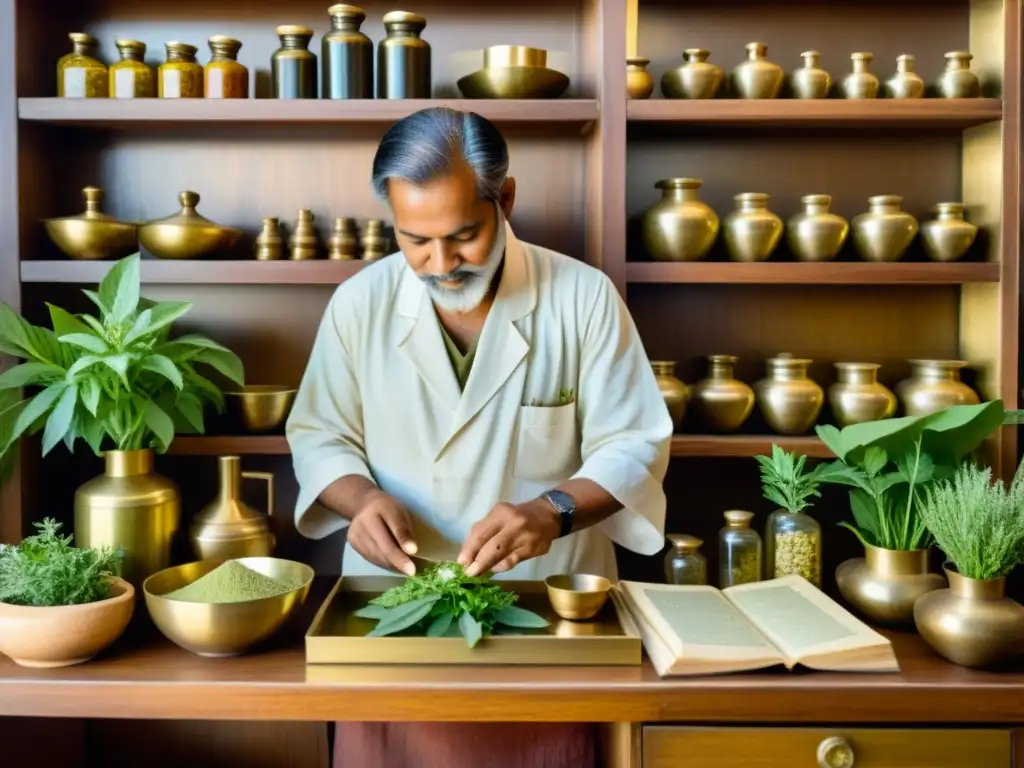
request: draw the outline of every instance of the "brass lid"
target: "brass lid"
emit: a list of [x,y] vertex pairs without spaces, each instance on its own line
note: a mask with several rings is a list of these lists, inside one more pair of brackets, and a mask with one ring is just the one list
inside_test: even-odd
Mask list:
[[98,46],[98,40],[90,34],[83,32],[73,32],[68,34],[69,39],[74,43],[82,45],[94,46]]
[[813,59],[820,58],[821,55],[819,51],[813,50],[809,50],[801,53],[800,56],[805,59]]
[[767,44],[759,42],[750,42],[745,45],[746,50],[751,53],[757,53],[763,56],[767,51]]
[[425,18],[417,14],[405,11],[392,11],[385,14],[383,18],[383,23],[385,26],[394,25],[407,25],[411,27],[425,28],[427,22]]
[[810,365],[814,361],[806,358],[797,358],[789,353],[781,353],[767,360],[768,366],[779,367],[805,367]]
[[361,16],[365,19],[365,11],[360,7],[348,4],[336,4],[328,7],[328,14],[331,16],[339,16],[350,17]]
[[223,56],[231,59],[235,59],[243,44],[239,40],[223,35],[214,35],[207,40],[212,53],[216,56]]
[[916,57],[912,54],[908,54],[904,53],[897,56],[897,62],[915,63]]
[[115,44],[119,51],[123,52],[132,51],[137,51],[144,54],[147,48],[146,43],[132,39],[116,39]]
[[484,69],[507,67],[545,68],[547,64],[547,50],[519,45],[495,45],[484,48]]
[[707,356],[709,361],[714,364],[735,364],[738,360],[737,356],[725,354],[711,354]]
[[651,360],[650,365],[655,373],[661,375],[673,375],[676,367],[676,361],[656,360]]
[[308,27],[299,25],[281,25],[276,28],[275,33],[279,36],[312,37],[314,33],[313,30]]
[[880,195],[869,197],[868,202],[870,206],[877,206],[900,205],[903,200],[903,196],[889,194],[887,195]]
[[366,224],[366,230],[379,230],[383,228],[384,223],[380,220],[368,220]]
[[706,59],[710,56],[710,52],[708,49],[698,48],[690,48],[684,49],[683,54],[684,58]]
[[650,63],[650,59],[645,57],[627,57],[626,62],[628,66],[640,66],[645,67]]
[[970,61],[974,59],[973,54],[967,51],[952,51],[944,54],[944,58],[948,60],[955,60]]
[[165,49],[168,54],[175,53],[194,57],[198,51],[197,47],[187,43],[176,41],[165,42]]
[[671,534],[667,537],[674,547],[678,550],[685,553],[692,553],[697,552],[704,542],[700,539],[689,534]]
[[934,208],[937,212],[944,213],[962,214],[966,208],[963,202],[950,202],[939,202],[935,204]]
[[828,205],[831,203],[832,199],[831,195],[825,194],[811,194],[801,197],[801,202],[805,205]]
[[852,61],[860,61],[869,62],[874,59],[874,54],[870,52],[855,52],[850,55]]
[[833,364],[838,370],[845,371],[872,371],[880,369],[881,365],[877,363],[853,362],[837,362]]
[[960,360],[941,360],[919,359],[912,359],[908,361],[912,367],[930,368],[944,370],[958,370],[967,367],[970,363]]
[[731,510],[723,512],[724,517],[730,528],[749,528],[750,523],[754,516],[752,512],[741,510]]
[[654,185],[658,189],[699,189],[703,183],[701,179],[681,177],[669,178],[660,180]]

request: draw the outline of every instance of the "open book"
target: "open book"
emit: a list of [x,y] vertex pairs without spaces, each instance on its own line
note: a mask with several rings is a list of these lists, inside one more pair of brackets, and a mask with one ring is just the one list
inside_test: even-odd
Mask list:
[[731,587],[721,591],[709,586],[678,586],[621,581],[612,594],[634,617],[646,650],[660,676],[708,674],[765,668],[780,664],[790,669],[799,664],[814,669],[836,671],[882,672],[900,671],[889,640],[860,621],[800,576],[787,577]]

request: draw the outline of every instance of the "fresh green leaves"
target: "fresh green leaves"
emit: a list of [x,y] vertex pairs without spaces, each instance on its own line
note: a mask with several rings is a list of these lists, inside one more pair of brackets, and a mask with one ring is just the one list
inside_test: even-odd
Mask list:
[[805,470],[806,456],[787,452],[773,444],[771,457],[763,456],[754,457],[760,467],[763,494],[765,498],[791,513],[798,513],[812,505],[812,499],[820,497],[819,487],[821,482],[818,469],[812,470]]

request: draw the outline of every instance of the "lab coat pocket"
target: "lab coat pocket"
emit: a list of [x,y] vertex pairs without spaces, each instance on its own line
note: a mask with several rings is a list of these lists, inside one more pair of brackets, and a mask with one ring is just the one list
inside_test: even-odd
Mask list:
[[579,443],[576,420],[576,403],[550,407],[520,406],[513,474],[518,479],[541,481],[567,479],[579,466]]

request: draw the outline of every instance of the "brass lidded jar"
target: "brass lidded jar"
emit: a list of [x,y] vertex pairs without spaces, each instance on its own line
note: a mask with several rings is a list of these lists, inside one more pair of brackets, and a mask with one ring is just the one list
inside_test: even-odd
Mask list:
[[98,260],[124,257],[138,250],[137,226],[133,223],[119,221],[101,211],[104,192],[101,188],[89,186],[82,190],[86,210],[78,215],[44,220],[44,226],[48,236],[65,255],[77,260]]
[[915,602],[925,594],[947,586],[943,575],[929,572],[929,550],[891,550],[865,545],[865,557],[843,561],[836,570],[836,580],[840,593],[856,610],[874,622],[899,625],[913,623]]
[[723,588],[760,581],[762,577],[762,562],[763,550],[761,536],[749,526],[754,513],[741,510],[730,510],[723,513],[727,524],[719,532],[719,588]]
[[[272,555],[276,543],[274,535],[270,532],[267,518],[273,515],[273,501],[274,477],[272,473],[241,471],[241,462],[239,456],[221,456],[219,460],[220,481],[218,496],[196,515],[191,526],[190,537],[197,560],[223,560],[250,557],[268,557]],[[265,516],[244,502],[241,497],[242,479],[259,479],[267,483],[267,515]]]
[[249,95],[249,70],[236,59],[242,46],[241,41],[225,36],[220,35],[209,38],[208,43],[212,56],[205,68],[205,98],[246,99]]
[[745,383],[734,378],[734,368],[738,358],[730,355],[715,354],[708,357],[709,367],[708,376],[693,386],[692,393],[693,407],[699,418],[707,427],[716,432],[734,432],[748,419],[754,407],[755,399],[753,390]]
[[980,97],[981,93],[980,81],[977,75],[970,70],[970,63],[973,59],[973,55],[965,50],[945,53],[946,66],[938,81],[938,90],[942,98],[975,98]]
[[61,57],[57,65],[57,97],[74,98],[107,98],[109,94],[109,77],[108,68],[98,58],[98,40],[89,34],[78,32],[67,35],[72,43],[72,52]]
[[158,72],[158,94],[160,98],[202,98],[204,93],[204,76],[203,67],[196,60],[197,48],[190,44],[172,41],[165,43],[167,61],[160,65]]
[[788,354],[781,354],[767,361],[767,377],[757,382],[754,386],[757,404],[771,429],[780,435],[799,435],[807,433],[815,424],[824,401],[824,393],[821,387],[807,376],[812,360],[796,358]]
[[138,231],[139,243],[155,257],[165,259],[187,259],[200,258],[230,251],[241,236],[241,229],[218,225],[196,211],[201,198],[196,192],[187,190],[181,192],[178,197],[180,208],[178,212],[167,217],[141,224]]
[[823,99],[828,98],[832,85],[832,80],[828,72],[820,67],[821,54],[817,51],[806,51],[800,54],[804,62],[802,67],[793,71],[790,77],[790,82],[794,98],[801,99]]
[[335,218],[328,242],[328,258],[332,260],[353,260],[358,259],[358,249],[359,245],[355,222],[352,218]]
[[147,47],[145,43],[129,39],[118,39],[116,43],[121,59],[109,68],[109,94],[111,98],[151,98],[156,96],[156,72],[144,62],[144,58]]
[[688,386],[675,376],[676,361],[650,361],[657,384],[667,407],[673,423],[674,430],[678,430],[684,419],[691,394]]
[[431,47],[420,36],[427,23],[425,18],[416,14],[403,11],[391,11],[382,18],[387,36],[378,43],[377,54],[377,98],[392,99],[430,99],[432,94],[431,65]]
[[654,87],[653,78],[647,69],[650,59],[643,57],[627,57],[627,98],[632,99],[647,99],[652,95]]
[[766,59],[767,45],[759,42],[746,43],[747,60],[733,69],[733,89],[738,97],[744,99],[772,99],[778,96],[784,81],[784,73],[781,67]]
[[662,93],[666,98],[679,99],[714,99],[725,78],[724,70],[719,66],[708,62],[710,51],[698,47],[684,50],[684,64],[668,71],[662,76],[661,85]]
[[897,385],[896,392],[907,416],[925,416],[958,405],[974,405],[980,402],[978,395],[966,384],[960,380],[960,371],[968,366],[966,361],[944,360],[911,360],[912,375]]
[[672,546],[665,558],[665,565],[666,583],[676,585],[707,585],[707,567],[706,558],[699,551],[704,541],[693,536],[684,534],[674,534],[668,536]]
[[852,72],[845,77],[842,82],[842,93],[846,99],[873,99],[877,97],[879,89],[879,79],[868,69],[875,55],[868,52],[856,52],[851,54]]
[[898,261],[912,242],[918,231],[918,221],[910,214],[902,211],[901,205],[903,198],[898,195],[880,195],[869,198],[869,211],[853,218],[852,227],[854,243],[862,259],[871,262],[889,262]]
[[360,241],[362,252],[362,259],[366,261],[376,261],[388,255],[389,239],[384,232],[384,222],[379,220],[368,220]]
[[696,261],[707,255],[717,238],[720,223],[717,214],[706,204],[699,199],[698,192],[703,183],[700,179],[684,178],[673,178],[657,181],[655,188],[662,190],[662,199],[645,212],[642,225],[643,241],[648,251],[656,261]]
[[318,99],[318,85],[317,56],[307,48],[314,34],[311,28],[297,25],[283,25],[276,28],[276,33],[280,39],[280,48],[272,54],[271,65],[272,97],[278,99]]
[[724,224],[725,243],[731,260],[742,262],[760,262],[768,259],[778,245],[783,232],[783,223],[781,218],[767,208],[769,195],[762,193],[742,193],[735,196],[736,210],[727,215]]
[[889,418],[895,413],[897,403],[895,395],[876,379],[880,364],[871,363],[836,362],[837,381],[829,387],[828,397],[831,410],[838,426],[845,427],[853,424]]
[[974,243],[978,230],[976,226],[964,220],[964,204],[959,202],[942,202],[936,204],[937,218],[924,222],[920,229],[923,248],[931,260],[941,262],[951,262],[960,259]]
[[254,246],[254,257],[258,260],[277,260],[282,258],[284,245],[279,226],[279,221],[277,217],[267,217],[262,219],[262,228],[260,233],[257,237]]
[[908,99],[923,98],[925,90],[925,84],[923,80],[915,71],[915,57],[910,54],[902,54],[897,57],[897,71],[885,84],[886,95],[890,98],[899,99]]
[[300,209],[298,213],[298,220],[289,240],[290,260],[311,260],[317,258],[318,245],[313,213],[307,209]]
[[794,256],[800,261],[810,262],[829,261],[835,258],[845,243],[849,232],[849,224],[846,219],[830,211],[831,196],[824,194],[812,194],[800,198],[805,210],[790,219],[786,228],[787,242]]
[[366,17],[364,10],[354,5],[336,4],[327,9],[331,17],[332,29],[322,37],[321,57],[322,75],[322,97],[326,99],[368,99],[374,97],[373,70],[373,42],[360,29]]

